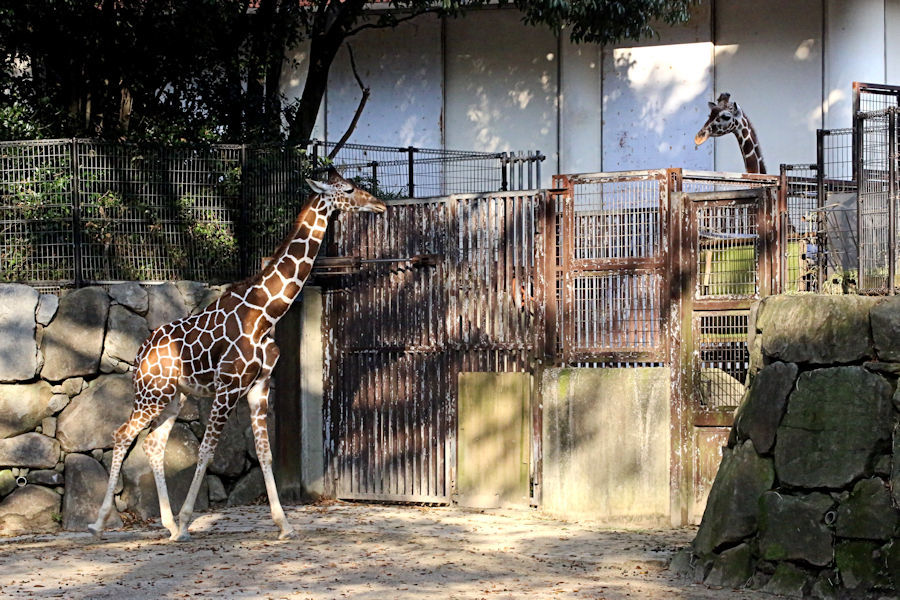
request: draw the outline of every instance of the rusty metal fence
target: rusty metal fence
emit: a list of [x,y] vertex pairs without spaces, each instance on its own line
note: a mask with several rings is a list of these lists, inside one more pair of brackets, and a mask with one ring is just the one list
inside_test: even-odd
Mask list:
[[417,200],[392,200],[386,213],[375,218],[358,215],[336,221],[330,255],[353,258],[327,288],[325,307],[328,331],[329,381],[335,382],[326,391],[326,453],[339,498],[443,503],[449,501],[455,457],[457,382],[461,371],[530,371],[543,334],[543,256],[542,225],[546,209],[546,192],[501,192]]

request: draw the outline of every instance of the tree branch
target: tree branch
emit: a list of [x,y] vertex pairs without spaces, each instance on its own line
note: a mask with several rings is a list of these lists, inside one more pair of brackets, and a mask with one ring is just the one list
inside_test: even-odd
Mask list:
[[365,86],[359,76],[351,45],[347,44],[352,70],[354,76],[362,92],[362,96],[353,118],[348,128],[333,149],[328,155],[329,159],[333,160],[342,147],[343,147],[356,127],[369,97],[370,93],[370,88]]
[[389,20],[365,23],[347,32],[346,37],[352,36],[364,30],[369,29],[392,28],[403,22],[411,20],[425,14],[439,12],[438,9],[430,9],[430,8],[418,12],[414,12],[403,17],[396,18],[392,16]]

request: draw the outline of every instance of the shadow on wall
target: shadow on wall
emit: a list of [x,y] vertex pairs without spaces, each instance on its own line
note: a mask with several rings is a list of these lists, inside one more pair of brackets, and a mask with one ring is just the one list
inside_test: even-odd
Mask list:
[[693,136],[703,124],[708,111],[706,101],[712,97],[711,57],[710,42],[613,49],[604,53],[603,104],[603,171],[611,171],[674,167],[713,170],[713,146],[694,147]]

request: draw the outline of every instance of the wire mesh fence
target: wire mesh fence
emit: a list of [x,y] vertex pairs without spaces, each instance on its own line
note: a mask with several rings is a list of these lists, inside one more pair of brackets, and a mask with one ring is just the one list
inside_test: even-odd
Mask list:
[[326,158],[335,145],[316,141],[296,147],[223,145],[161,147],[77,139],[0,142],[0,281],[26,283],[50,289],[122,281],[152,282],[185,279],[213,282],[232,281],[251,274],[287,232],[306,197],[305,178],[318,175],[324,166],[335,165],[346,177],[383,198],[420,197],[460,193],[529,189],[540,185],[540,152],[488,153],[386,147],[346,144],[332,160]]
[[857,120],[859,124],[860,152],[858,171],[859,181],[859,291],[865,293],[883,293],[896,288],[897,254],[898,185],[898,163],[897,129],[900,109],[894,107],[881,111],[859,114]]

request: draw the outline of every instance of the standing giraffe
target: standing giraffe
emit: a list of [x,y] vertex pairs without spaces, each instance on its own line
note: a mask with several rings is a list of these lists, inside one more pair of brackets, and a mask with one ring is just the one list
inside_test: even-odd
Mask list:
[[[231,411],[241,397],[246,396],[249,404],[256,451],[264,478],[273,519],[280,529],[280,538],[294,537],[294,531],[285,516],[279,501],[271,466],[272,461],[266,422],[270,376],[280,353],[272,337],[272,330],[297,297],[310,273],[332,213],[337,210],[382,213],[386,208],[384,203],[346,180],[331,168],[327,183],[307,180],[314,192],[296,220],[292,231],[275,252],[271,261],[256,275],[227,289],[223,296],[199,314],[171,322],[156,329],[138,350],[134,375],[135,402],[130,418],[113,434],[115,440],[107,490],[96,521],[87,528],[98,537],[111,510],[114,491],[123,459],[134,438],[170,406],[157,428],[145,438],[143,446],[154,474],[163,525],[170,531],[172,540],[181,541],[189,539],[188,526],[206,468],[212,458],[221,432]],[[170,505],[164,474],[164,453],[167,439],[185,398],[185,394],[214,398],[208,423],[199,451],[195,475],[180,511],[177,527]]]
[[731,101],[729,93],[723,93],[717,98],[717,103],[709,102],[710,113],[707,121],[694,138],[695,144],[701,145],[710,137],[716,137],[732,133],[736,136],[743,157],[746,173],[766,173],[760,146],[755,129],[738,104]]

